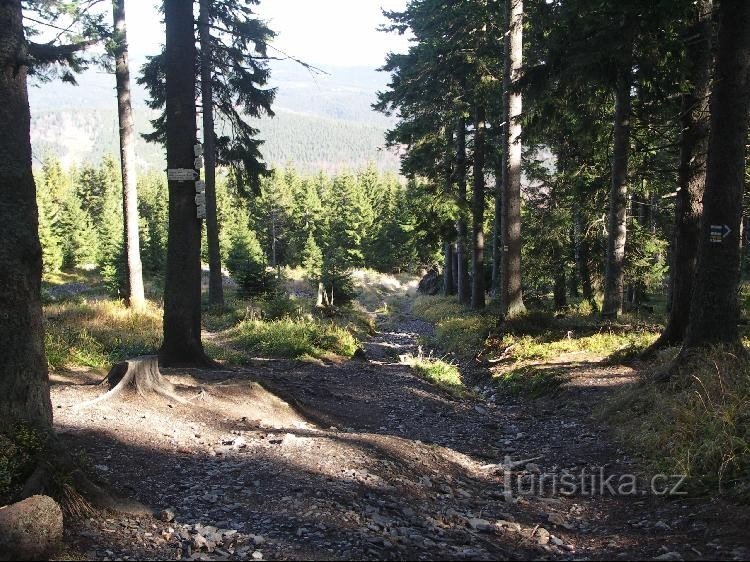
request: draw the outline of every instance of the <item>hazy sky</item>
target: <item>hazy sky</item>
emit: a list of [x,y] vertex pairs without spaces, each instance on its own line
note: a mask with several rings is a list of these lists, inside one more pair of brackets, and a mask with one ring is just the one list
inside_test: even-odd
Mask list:
[[[408,42],[405,38],[376,31],[377,27],[385,21],[381,14],[381,8],[392,10],[402,9],[407,0],[262,0],[256,12],[279,34],[272,45],[291,55],[312,63],[331,65],[360,65],[377,66],[382,63],[387,51],[404,51]],[[138,0],[127,5],[129,43],[134,56],[140,57],[157,52],[159,46],[163,41],[163,30],[160,16],[154,7],[159,0]]]

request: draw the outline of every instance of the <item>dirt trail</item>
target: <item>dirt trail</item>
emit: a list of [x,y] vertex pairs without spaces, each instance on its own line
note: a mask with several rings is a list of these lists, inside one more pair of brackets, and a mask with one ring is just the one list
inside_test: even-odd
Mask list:
[[571,364],[574,382],[553,399],[545,401],[502,397],[458,401],[419,378],[397,360],[400,354],[416,352],[420,335],[428,335],[432,327],[406,313],[366,344],[367,359],[324,365],[260,359],[244,370],[166,372],[186,397],[194,398],[189,406],[156,401],[112,402],[94,410],[75,410],[72,406],[100,392],[97,388],[65,385],[55,387],[56,423],[73,447],[82,447],[93,460],[94,468],[122,491],[157,509],[170,508],[176,517],[173,523],[99,514],[71,529],[71,555],[90,557],[172,558],[227,559],[539,559],[748,559],[744,525],[746,514],[741,509],[688,498],[669,501],[646,494],[635,497],[585,496],[580,491],[568,496],[511,496],[498,463],[539,458],[515,468],[511,476],[534,482],[537,471],[556,475],[598,471],[601,466],[614,475],[628,471],[630,461],[609,442],[606,430],[593,420],[590,412],[609,381],[632,375],[626,369],[589,364]]

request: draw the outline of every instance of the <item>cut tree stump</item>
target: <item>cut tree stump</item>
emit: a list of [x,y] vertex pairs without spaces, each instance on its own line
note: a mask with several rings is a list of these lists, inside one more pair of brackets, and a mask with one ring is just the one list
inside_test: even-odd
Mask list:
[[145,356],[128,360],[114,365],[109,372],[106,379],[110,389],[107,393],[97,398],[79,405],[78,409],[92,406],[118,396],[126,390],[134,391],[141,396],[155,394],[182,404],[187,402],[175,394],[174,385],[160,373],[158,365],[158,356]]

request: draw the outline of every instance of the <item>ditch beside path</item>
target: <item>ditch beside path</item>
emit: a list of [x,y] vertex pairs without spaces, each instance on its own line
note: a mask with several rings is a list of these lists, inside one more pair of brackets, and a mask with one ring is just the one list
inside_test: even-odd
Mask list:
[[[621,497],[583,494],[519,496],[517,487],[568,474],[626,474],[634,469],[632,461],[611,442],[608,431],[590,414],[611,383],[633,377],[628,368],[586,363],[570,365],[571,383],[547,400],[479,394],[476,399],[458,400],[416,376],[398,357],[418,350],[421,336],[428,336],[433,328],[405,311],[366,343],[366,358],[339,363],[316,364],[258,359],[246,368],[228,368],[224,371],[172,370],[165,372],[185,397],[194,399],[187,405],[142,399],[105,403],[96,409],[75,411],[71,406],[100,392],[98,388],[64,384],[53,389],[57,425],[73,447],[82,447],[92,460],[93,468],[121,491],[157,509],[168,508],[167,521],[100,513],[70,528],[70,555],[99,558],[274,559],[655,559],[749,559],[746,509],[701,498],[666,499],[649,495]],[[512,468],[509,486],[501,465],[507,460],[533,460]]]

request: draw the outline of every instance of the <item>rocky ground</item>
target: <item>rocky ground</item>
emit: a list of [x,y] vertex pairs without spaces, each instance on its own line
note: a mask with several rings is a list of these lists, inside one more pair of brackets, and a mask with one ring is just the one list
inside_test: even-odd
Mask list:
[[[257,359],[247,368],[218,371],[166,371],[188,404],[132,397],[82,409],[78,405],[102,392],[101,387],[80,384],[86,376],[57,383],[52,391],[57,427],[73,450],[84,451],[93,471],[117,490],[155,509],[159,517],[98,513],[68,524],[65,558],[246,560],[279,559],[654,559],[750,559],[747,509],[704,498],[654,496],[640,480],[634,495],[589,494],[600,473],[615,476],[615,487],[632,468],[632,461],[611,442],[606,428],[592,418],[591,411],[612,385],[626,382],[634,376],[630,369],[570,360],[569,382],[554,398],[542,401],[501,396],[488,387],[478,387],[475,399],[458,400],[427,383],[398,361],[399,355],[417,352],[420,335],[428,335],[432,327],[406,313],[384,327],[366,345],[366,358],[340,363],[306,363]],[[553,491],[552,487],[567,473],[576,487]],[[478,367],[465,366],[476,379]]]

